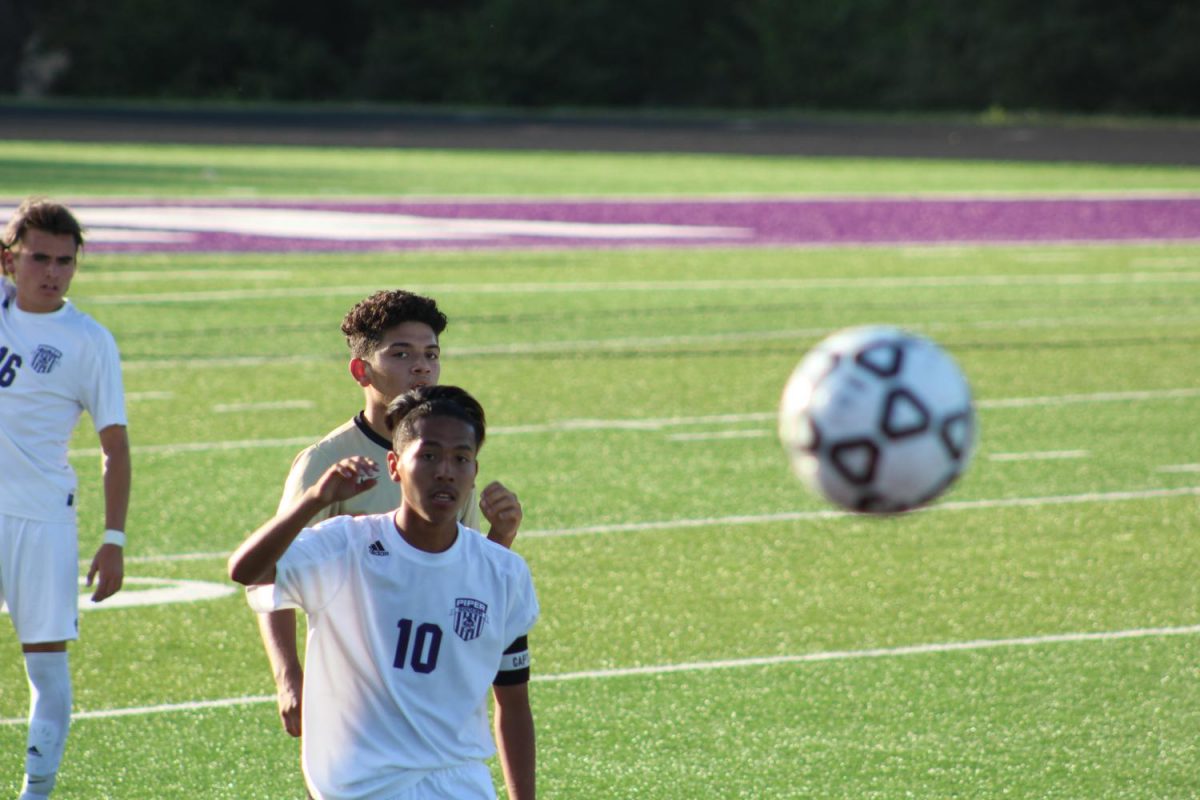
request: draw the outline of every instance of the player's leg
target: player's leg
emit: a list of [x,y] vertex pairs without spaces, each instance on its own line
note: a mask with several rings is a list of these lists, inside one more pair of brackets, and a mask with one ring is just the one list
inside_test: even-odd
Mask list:
[[26,756],[26,775],[21,800],[43,800],[54,788],[70,724],[72,689],[66,643],[77,638],[78,618],[78,552],[76,531],[74,524],[57,524],[0,516],[0,561],[5,567],[0,580],[13,623],[22,646],[30,689],[30,709]]
[[65,641],[22,645],[30,688],[30,706],[26,761],[26,774],[20,800],[41,800],[50,794],[56,782],[69,728],[72,702],[72,688]]

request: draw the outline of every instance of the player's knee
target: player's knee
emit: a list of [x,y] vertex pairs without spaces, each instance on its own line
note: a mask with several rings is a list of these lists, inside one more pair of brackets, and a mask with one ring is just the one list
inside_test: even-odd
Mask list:
[[41,702],[56,708],[65,706],[69,714],[72,690],[67,652],[63,651],[56,652],[31,652],[25,654],[26,669],[35,707]]
[[[27,762],[29,766],[27,770],[31,775],[51,772],[57,770],[57,755],[61,750],[67,734],[69,720],[47,715],[35,715],[30,719],[28,735]],[[44,768],[38,769],[37,764],[47,764]]]

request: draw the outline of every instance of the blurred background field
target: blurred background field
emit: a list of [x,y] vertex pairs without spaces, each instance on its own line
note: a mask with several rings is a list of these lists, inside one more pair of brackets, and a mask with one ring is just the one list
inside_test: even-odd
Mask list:
[[[533,636],[543,792],[566,797],[903,797],[908,796],[1185,797],[1194,791],[1197,641],[1195,432],[1200,245],[1146,243],[1123,245],[567,250],[545,252],[88,255],[73,299],[114,331],[123,349],[137,467],[128,571],[141,579],[223,582],[223,556],[272,509],[293,453],[359,409],[337,327],[357,288],[395,286],[434,293],[449,314],[443,380],[468,386],[484,401],[494,428],[483,454],[483,479],[501,478],[519,492],[528,513],[517,549],[532,563],[545,612]],[[78,712],[59,789],[63,797],[299,797],[296,745],[275,724],[270,679],[245,602],[233,593],[220,599],[86,613],[73,657]],[[793,481],[773,433],[773,410],[791,365],[827,330],[868,322],[895,323],[934,335],[963,363],[978,396],[982,436],[975,464],[942,510],[884,521],[832,515]],[[0,771],[10,792],[19,773],[26,685],[17,658],[0,667]],[[83,477],[83,541],[100,528],[93,439],[84,424],[73,461]],[[735,162],[695,157],[731,192],[753,185]],[[977,185],[986,190],[1011,179],[1004,164],[983,166]],[[171,179],[151,193],[176,195]],[[519,175],[501,192],[520,193]]]

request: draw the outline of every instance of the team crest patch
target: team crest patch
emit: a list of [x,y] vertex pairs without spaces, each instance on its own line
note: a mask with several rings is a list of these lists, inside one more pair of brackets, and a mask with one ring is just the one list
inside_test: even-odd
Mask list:
[[35,372],[43,374],[48,374],[56,367],[62,357],[62,352],[48,345],[39,345],[32,356],[31,365]]
[[480,635],[487,620],[487,604],[481,601],[469,598],[456,598],[453,615],[454,631],[463,641],[471,641]]

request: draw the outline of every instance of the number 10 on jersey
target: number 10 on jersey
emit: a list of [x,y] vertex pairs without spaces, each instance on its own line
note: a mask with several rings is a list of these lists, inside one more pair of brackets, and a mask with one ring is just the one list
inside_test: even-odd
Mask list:
[[422,674],[429,674],[436,668],[442,637],[442,629],[434,623],[423,623],[415,627],[412,619],[402,619],[397,623],[400,631],[394,661],[394,668],[404,670],[408,665],[415,672]]

